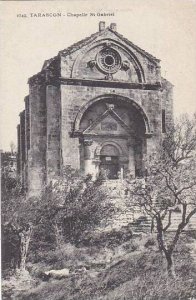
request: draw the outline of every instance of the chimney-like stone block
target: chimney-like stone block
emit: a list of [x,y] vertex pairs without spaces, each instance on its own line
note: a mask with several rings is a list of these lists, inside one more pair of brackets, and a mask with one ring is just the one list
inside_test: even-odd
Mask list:
[[114,31],[118,30],[117,29],[117,27],[116,23],[111,23],[110,25],[110,29]]
[[105,30],[105,22],[104,21],[100,21],[99,24],[99,31],[101,31]]

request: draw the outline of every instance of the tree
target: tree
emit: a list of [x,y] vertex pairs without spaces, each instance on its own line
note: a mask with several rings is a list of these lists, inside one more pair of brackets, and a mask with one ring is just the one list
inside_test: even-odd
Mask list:
[[[100,222],[105,216],[110,214],[111,208],[105,201],[107,194],[101,186],[101,179],[92,182],[90,176],[81,176],[79,172],[67,166],[62,172],[61,176],[53,180],[49,185],[44,188],[41,196],[36,198],[28,198],[23,195],[20,181],[16,180],[10,189],[10,179],[5,175],[2,185],[3,189],[2,209],[3,237],[3,268],[11,268],[18,271],[24,271],[29,244],[33,252],[44,246],[53,248],[57,246],[67,238],[73,242],[77,242],[86,230],[90,230]],[[9,189],[6,187],[9,182]]]
[[1,193],[1,198],[2,234],[2,270],[8,270],[23,271],[25,268],[25,262],[26,258],[31,235],[32,227],[31,221],[28,217],[28,211],[29,205],[25,197],[21,183],[20,178],[16,176],[14,177],[10,175],[9,169],[5,168],[2,168]]
[[[196,113],[191,121],[187,116],[182,116],[175,126],[168,130],[163,141],[161,149],[149,157],[147,165],[148,175],[143,179],[138,179],[131,183],[129,188],[135,204],[139,206],[152,220],[152,227],[156,227],[158,245],[161,252],[163,252],[167,262],[168,275],[174,275],[173,253],[181,234],[196,212],[196,124]],[[168,241],[166,237],[166,234],[174,223],[176,228],[173,237]],[[176,212],[182,216],[176,220]]]

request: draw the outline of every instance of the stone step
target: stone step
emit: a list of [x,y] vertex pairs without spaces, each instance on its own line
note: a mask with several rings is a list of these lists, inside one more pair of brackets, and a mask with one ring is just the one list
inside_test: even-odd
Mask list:
[[[116,227],[120,228],[120,225],[124,226],[130,224],[133,231],[144,231],[150,230],[151,226],[151,220],[149,217],[145,216],[143,212],[139,208],[132,206],[130,206],[131,200],[130,196],[126,194],[126,188],[125,183],[121,180],[107,180],[103,182],[103,186],[108,187],[108,197],[107,201],[116,207],[116,211],[107,222],[107,226],[111,226],[112,228]],[[171,224],[168,231],[176,231],[178,225],[181,221],[181,212],[176,212],[173,216]],[[194,216],[191,221],[187,228],[188,229],[196,229],[196,216]],[[165,220],[164,225],[167,225],[167,220]],[[157,202],[157,206],[159,205]]]

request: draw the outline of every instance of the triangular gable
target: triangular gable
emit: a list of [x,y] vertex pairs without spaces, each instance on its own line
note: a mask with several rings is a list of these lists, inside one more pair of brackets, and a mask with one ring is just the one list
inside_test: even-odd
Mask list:
[[113,30],[109,27],[108,26],[105,30],[97,32],[87,37],[65,49],[61,51],[59,51],[59,54],[67,55],[81,48],[95,40],[98,37],[102,36],[106,37],[107,31],[110,32],[111,32],[124,42],[129,46],[133,48],[142,54],[147,57],[151,60],[155,60],[155,61],[159,62],[161,61],[154,56],[144,50],[130,41],[121,34],[116,31]]
[[50,60],[45,61],[42,69],[49,67],[50,63],[57,59],[57,56],[61,55],[65,56],[70,54],[78,50],[91,43],[99,37],[103,36],[105,37],[107,36],[107,32],[111,32],[117,37],[120,39],[130,47],[134,48],[137,51],[148,58],[149,60],[157,62],[160,62],[160,60],[155,57],[136,45],[130,41],[122,35],[116,31],[113,30],[109,27],[108,26],[105,30],[99,31],[83,39],[63,50],[59,51],[58,55],[53,58],[49,59]]
[[119,135],[127,135],[131,133],[131,131],[130,129],[116,113],[113,109],[108,109],[91,124],[83,133],[84,134],[108,134],[108,133],[117,135],[121,134]]

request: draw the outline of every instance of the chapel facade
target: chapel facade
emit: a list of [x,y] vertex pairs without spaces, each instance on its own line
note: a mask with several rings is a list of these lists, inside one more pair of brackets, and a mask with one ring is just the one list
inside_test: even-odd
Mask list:
[[105,27],[105,22],[99,22],[99,31],[66,49],[59,52],[57,56],[45,61],[42,70],[29,79],[29,95],[25,97],[25,110],[20,113],[20,123],[18,127],[18,171],[29,196],[39,194],[44,185],[50,182],[54,176],[59,175],[63,166],[70,165],[74,168],[79,169],[85,174],[91,174],[94,179],[104,170],[109,180],[121,178],[129,174],[133,177],[142,176],[145,172],[145,160],[160,144],[167,126],[173,124],[172,84],[161,77],[160,60],[156,58],[132,43],[117,32],[116,24],[112,23],[109,27]]

